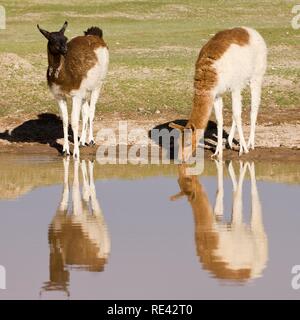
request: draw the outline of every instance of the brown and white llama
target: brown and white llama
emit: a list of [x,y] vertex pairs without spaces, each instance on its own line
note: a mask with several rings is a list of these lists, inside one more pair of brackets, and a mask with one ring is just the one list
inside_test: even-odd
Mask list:
[[[231,91],[232,101],[232,125],[228,140],[228,142],[231,148],[236,127],[238,129],[240,149],[238,154],[247,153],[249,148],[254,149],[255,130],[257,115],[260,103],[263,77],[266,70],[267,58],[267,48],[264,40],[260,34],[255,30],[247,27],[240,27],[222,31],[213,36],[202,48],[198,57],[195,68],[194,87],[194,95],[193,106],[190,117],[185,127],[172,123],[169,126],[181,130],[188,129],[192,129],[192,152],[195,150],[201,136],[202,137],[210,116],[213,106],[215,111],[218,129],[218,140],[216,149],[214,155],[222,159],[223,149],[223,104],[222,95],[227,91]],[[250,84],[251,96],[251,128],[248,144],[246,144],[243,133],[241,116],[242,108],[242,99],[241,92],[248,83]],[[191,149],[185,148],[182,155],[186,161],[191,154]],[[200,134],[196,134],[196,130],[200,130]]]
[[[64,138],[63,153],[70,156],[68,137],[68,113],[66,99],[69,95],[72,99],[72,106],[71,123],[73,131],[74,143],[74,149],[73,154],[74,158],[79,157],[79,147],[78,136],[80,112],[82,109],[82,132],[80,140],[80,144],[83,146],[87,144],[94,145],[93,124],[96,104],[99,97],[102,85],[106,76],[109,62],[109,51],[103,39],[102,30],[96,27],[89,28],[86,32],[84,36],[77,36],[69,41],[64,34],[68,23],[66,21],[60,31],[56,32],[49,32],[42,29],[37,25],[40,32],[45,36],[48,41],[47,49],[48,53],[48,62],[47,79],[50,90],[54,96],[58,103],[63,123]],[[88,139],[86,140],[88,125],[89,127]]]
[[[84,159],[80,164],[78,160],[74,160],[74,165],[73,182],[71,192],[69,186],[69,168],[70,158],[63,159],[64,171],[64,179],[62,197],[56,213],[49,227],[48,235],[50,250],[50,261],[49,266],[50,280],[44,284],[42,291],[60,290],[68,293],[69,275],[70,269],[81,269],[95,272],[99,272],[103,271],[108,259],[110,252],[110,237],[99,202],[97,199],[94,181],[94,164],[88,160],[88,169]],[[79,164],[81,168],[82,178],[82,195],[80,191],[79,170]],[[72,202],[69,201],[72,197]]]
[[[261,276],[268,259],[268,242],[263,223],[262,216],[262,211],[256,184],[255,171],[254,163],[240,163],[240,174],[238,182],[231,162],[228,169],[233,186],[233,202],[231,219],[230,223],[223,221],[223,163],[220,161],[216,161],[218,177],[218,188],[214,210],[211,205],[207,194],[204,188],[199,181],[198,176],[191,176],[186,174],[186,165],[179,165],[179,177],[178,181],[181,191],[170,199],[174,200],[182,196],[187,196],[193,212],[195,225],[195,234],[196,250],[204,269],[210,271],[216,278],[229,281],[240,282],[244,282]],[[243,219],[242,192],[244,179],[247,168],[249,168],[251,183],[251,199],[252,211],[250,224],[244,224]]]

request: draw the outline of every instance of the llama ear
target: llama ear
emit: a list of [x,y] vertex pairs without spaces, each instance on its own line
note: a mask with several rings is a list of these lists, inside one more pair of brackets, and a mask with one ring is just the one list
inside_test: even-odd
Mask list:
[[179,129],[177,130],[183,131],[185,127],[181,125],[177,124],[173,122],[171,122],[170,124],[169,122],[169,127],[175,129]]
[[63,34],[64,34],[65,31],[68,25],[68,23],[66,20],[60,31],[59,32]]
[[49,40],[50,37],[50,33],[47,31],[39,27],[39,25],[37,25],[37,27],[42,34]]

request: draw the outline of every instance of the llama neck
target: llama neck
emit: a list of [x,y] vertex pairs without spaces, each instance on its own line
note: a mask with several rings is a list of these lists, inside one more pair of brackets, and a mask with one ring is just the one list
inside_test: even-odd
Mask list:
[[48,76],[50,77],[54,76],[57,79],[60,72],[64,66],[64,61],[65,59],[63,55],[59,54],[52,54],[50,51],[49,46],[48,49]]
[[190,204],[192,208],[194,217],[195,227],[198,232],[209,231],[213,229],[214,222],[214,218],[211,206],[207,195],[201,184],[197,181],[196,181],[194,189],[195,198],[190,201]]
[[195,88],[195,92],[194,96],[192,112],[191,113],[190,118],[187,124],[187,128],[192,126],[196,129],[205,129],[207,125],[211,112],[213,104],[213,95],[211,91],[201,91]]

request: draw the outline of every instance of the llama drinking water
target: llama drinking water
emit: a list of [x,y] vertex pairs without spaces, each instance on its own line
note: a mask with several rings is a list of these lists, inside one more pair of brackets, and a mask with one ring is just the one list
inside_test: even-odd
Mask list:
[[[218,187],[215,206],[213,209],[203,185],[200,182],[198,176],[194,175],[192,176],[187,174],[187,167],[183,164],[178,167],[179,176],[178,183],[180,187],[180,192],[170,198],[173,200],[186,196],[191,206],[193,213],[195,225],[195,234],[196,250],[204,269],[210,271],[214,277],[224,280],[244,283],[252,279],[260,277],[267,264],[268,258],[268,242],[267,235],[264,229],[262,209],[259,197],[256,180],[254,163],[246,163],[240,162],[240,174],[237,180],[232,162],[229,163],[228,168],[230,178],[232,182],[233,191],[232,204],[232,212],[230,222],[225,221],[223,214],[224,210],[223,162],[219,160],[215,160],[217,170],[218,182]],[[244,223],[243,196],[243,185],[247,169],[249,169],[251,185],[251,218],[249,223]]]
[[[226,91],[230,91],[232,96],[232,110],[233,114],[232,125],[228,140],[228,142],[231,148],[235,130],[237,128],[240,140],[240,150],[238,154],[247,153],[250,147],[254,149],[255,130],[257,115],[260,103],[263,77],[266,69],[267,51],[266,45],[263,39],[259,33],[253,29],[242,27],[222,31],[213,36],[202,48],[196,63],[194,82],[194,98],[192,111],[186,127],[173,123],[169,126],[182,130],[187,129],[192,129],[192,151],[194,151],[198,143],[196,136],[197,129],[202,131],[199,137],[203,134],[211,113],[213,106],[215,111],[218,129],[218,140],[215,155],[222,159],[223,149],[223,143],[222,139],[223,127],[223,105],[222,96]],[[246,144],[243,133],[241,116],[242,106],[242,99],[241,92],[248,83],[250,84],[251,96],[251,128],[248,144]],[[184,159],[188,159],[191,151],[186,148],[183,155]]]

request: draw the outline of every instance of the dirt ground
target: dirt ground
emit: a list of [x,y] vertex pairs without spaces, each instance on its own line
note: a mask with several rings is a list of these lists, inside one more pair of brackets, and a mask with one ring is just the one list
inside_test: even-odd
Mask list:
[[[18,154],[40,154],[59,155],[61,150],[62,138],[62,126],[60,118],[53,114],[42,114],[38,116],[28,116],[27,119],[23,119],[8,117],[0,119],[0,139],[1,153]],[[280,110],[274,114],[264,111],[259,114],[258,123],[256,133],[256,149],[241,157],[241,159],[252,160],[300,161],[300,109],[284,111]],[[178,119],[182,121],[187,118],[177,114],[159,115],[151,115],[151,120],[148,115],[136,114],[129,117],[133,120],[128,120],[128,129],[129,133],[133,129],[143,129],[147,132],[156,127]],[[112,128],[118,137],[119,121],[129,119],[118,113],[114,113],[95,120],[95,138],[100,128]],[[216,127],[213,116],[205,133],[211,139],[216,139]],[[95,155],[97,150],[97,146],[81,148],[81,156]],[[229,150],[224,150],[224,160],[235,159],[239,158],[237,151]],[[225,121],[224,133],[225,138],[230,127],[231,119],[231,115],[225,112]],[[249,119],[244,115],[244,132],[246,139],[249,134]],[[128,138],[128,146],[136,142],[134,138]],[[205,156],[210,157],[213,150],[205,150]],[[102,141],[96,138],[96,145],[101,145]],[[147,143],[151,143],[150,138]]]

